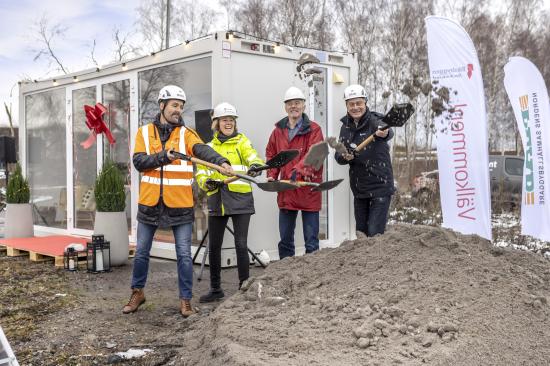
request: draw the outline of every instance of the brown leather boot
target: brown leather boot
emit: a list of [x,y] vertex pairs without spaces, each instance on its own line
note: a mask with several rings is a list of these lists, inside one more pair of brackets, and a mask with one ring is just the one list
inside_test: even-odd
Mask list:
[[195,312],[192,307],[191,304],[190,300],[182,299],[179,301],[181,302],[180,306],[180,310],[181,314],[184,318],[186,318],[194,314]]
[[139,289],[135,288],[137,289],[132,289],[132,294],[128,303],[123,309],[122,311],[125,315],[126,314],[132,313],[138,310],[139,306],[145,302],[146,300],[145,298],[143,289]]

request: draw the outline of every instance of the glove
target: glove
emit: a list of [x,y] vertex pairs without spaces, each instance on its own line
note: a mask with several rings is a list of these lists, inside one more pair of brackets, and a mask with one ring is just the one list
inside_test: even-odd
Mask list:
[[302,177],[304,181],[311,181],[315,176],[315,172],[313,168],[309,166],[303,166],[302,168],[296,169],[296,172]]
[[214,180],[210,179],[207,179],[205,183],[205,186],[208,192],[213,191],[223,186],[223,182],[221,181]]
[[252,164],[246,174],[252,177],[256,177],[262,174],[260,170],[256,170],[261,167],[263,166],[259,164]]

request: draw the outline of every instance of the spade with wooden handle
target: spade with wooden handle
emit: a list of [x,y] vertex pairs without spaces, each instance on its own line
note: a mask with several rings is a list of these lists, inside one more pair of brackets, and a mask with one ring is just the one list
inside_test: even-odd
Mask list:
[[[276,155],[267,161],[264,166],[255,167],[254,171],[258,172],[269,169],[275,168],[279,168],[285,165],[291,161],[299,155],[299,150],[291,149],[293,150],[285,150],[280,152]],[[241,177],[236,176],[224,180],[223,184],[228,184],[237,180]]]
[[[289,184],[277,181],[265,182],[259,182],[253,178],[249,176],[243,174],[233,173],[237,177],[255,184],[261,189],[265,191],[274,192],[278,192],[291,189],[296,189],[297,185]],[[179,159],[206,166],[219,172],[225,174],[224,170],[221,166],[198,159],[184,154],[179,152],[173,151],[172,154]]]
[[[400,127],[404,125],[408,120],[414,112],[414,107],[409,103],[401,103],[399,104],[395,104],[386,115],[382,118],[382,122],[384,122],[385,126],[379,128],[381,131],[389,129],[391,127]],[[365,140],[355,148],[355,152],[359,152],[368,146],[375,138],[375,134],[372,134]]]
[[[200,164],[206,166],[219,172],[225,175],[225,169],[220,166],[200,159],[193,157],[187,155],[176,151],[172,151],[172,154],[177,158],[182,160],[189,161],[195,164]],[[257,181],[251,177],[243,174],[234,173],[235,176],[253,183],[257,183]]]
[[261,182],[257,182],[256,185],[261,189],[264,191],[273,192],[281,192],[289,190],[291,190],[299,188],[300,187],[296,185],[288,182],[275,180],[273,181]]

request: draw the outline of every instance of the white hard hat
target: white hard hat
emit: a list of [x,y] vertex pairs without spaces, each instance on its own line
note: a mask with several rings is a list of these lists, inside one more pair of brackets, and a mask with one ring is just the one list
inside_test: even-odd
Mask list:
[[228,103],[224,102],[219,104],[214,108],[214,111],[212,117],[213,120],[217,118],[223,117],[226,116],[231,116],[235,118],[239,118],[235,107]]
[[173,99],[179,100],[185,103],[186,101],[186,97],[185,93],[182,88],[179,87],[174,85],[167,85],[160,90],[158,98],[158,104],[159,102],[168,100]]
[[355,84],[348,86],[344,91],[344,99],[345,101],[356,98],[365,98],[366,101],[368,101],[368,97],[367,96],[366,91],[362,86],[357,84]]
[[[256,253],[256,255],[261,262],[266,266],[270,263],[270,258],[268,253],[264,250],[263,249],[260,253]],[[256,261],[255,265],[258,266],[260,266],[260,264]]]
[[304,94],[299,88],[292,86],[285,92],[284,98],[284,102],[286,102],[290,100],[299,99],[304,100],[305,102],[306,99]]

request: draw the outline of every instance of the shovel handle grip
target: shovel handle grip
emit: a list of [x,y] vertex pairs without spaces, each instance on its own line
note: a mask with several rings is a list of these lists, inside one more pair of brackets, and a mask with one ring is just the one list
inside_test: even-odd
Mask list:
[[193,157],[186,155],[176,151],[173,151],[172,154],[177,158],[183,160],[190,161],[195,164],[198,164],[206,166],[219,172],[223,174],[226,171],[220,166],[212,163]]
[[359,152],[360,151],[367,147],[374,139],[375,134],[371,135],[357,146],[355,149],[355,151]]
[[291,184],[301,187],[309,186],[313,187],[317,187],[319,185],[318,183],[301,181],[282,180],[280,182]]
[[223,181],[224,185],[225,183],[226,185],[231,183],[239,179],[240,179],[240,177],[234,176],[229,178],[228,178]]

